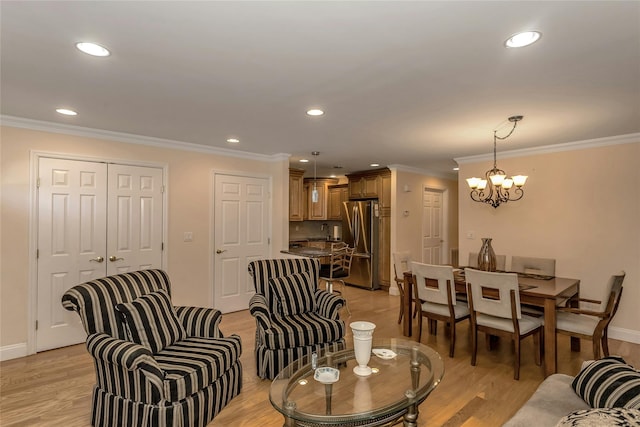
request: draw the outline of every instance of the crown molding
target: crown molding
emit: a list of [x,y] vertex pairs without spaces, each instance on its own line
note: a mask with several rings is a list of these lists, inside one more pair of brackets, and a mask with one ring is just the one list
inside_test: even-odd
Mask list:
[[5,126],[84,137],[163,148],[174,149],[253,160],[273,162],[288,160],[291,155],[287,153],[280,153],[269,155],[246,152],[217,147],[210,147],[198,144],[166,139],[131,134],[77,126],[4,115],[0,115],[0,125]]
[[[509,158],[522,157],[541,154],[546,154],[586,149],[607,146],[640,142],[640,133],[634,133],[624,135],[614,136],[559,144],[506,151],[502,151],[498,154],[500,158]],[[493,153],[455,158],[454,160],[459,164],[473,163],[482,161],[493,160]]]
[[404,172],[430,176],[443,179],[453,180],[457,180],[457,173],[449,173],[439,172],[408,166],[399,164],[387,165],[390,170],[394,170]]

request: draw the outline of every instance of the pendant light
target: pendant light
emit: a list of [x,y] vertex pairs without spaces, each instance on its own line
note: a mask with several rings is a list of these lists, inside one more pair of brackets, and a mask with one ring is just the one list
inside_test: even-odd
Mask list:
[[317,188],[317,157],[320,153],[317,151],[313,151],[312,154],[314,157],[314,178],[312,194],[312,203],[318,203],[319,199]]

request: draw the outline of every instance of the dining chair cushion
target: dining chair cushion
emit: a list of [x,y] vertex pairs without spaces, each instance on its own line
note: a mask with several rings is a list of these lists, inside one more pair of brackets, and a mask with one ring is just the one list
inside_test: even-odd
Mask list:
[[[481,313],[476,313],[476,321],[478,325],[494,328],[509,332],[514,332],[513,321],[509,319],[488,315]],[[539,327],[543,324],[543,319],[522,315],[521,319],[518,320],[521,335],[524,335],[533,330]]]
[[596,327],[600,319],[596,317],[566,312],[558,311],[556,314],[556,328],[560,330],[567,331],[584,335],[593,335]]
[[[439,315],[445,316],[449,316],[449,310],[448,305],[437,304],[429,302],[423,302],[421,306],[423,312],[432,313]],[[461,301],[457,301],[457,305],[453,305],[454,313],[456,319],[464,317],[469,315],[469,308],[466,302]]]
[[290,275],[281,277],[277,277],[269,279],[270,293],[274,299],[272,307],[275,307],[277,313],[283,316],[288,316],[310,312],[316,310],[315,286],[312,282],[309,272],[294,273]]
[[577,374],[572,383],[572,387],[581,398],[593,408],[612,408],[619,407],[635,409],[640,409],[640,373],[626,363],[621,357],[606,357],[595,361],[585,367]]
[[150,349],[154,355],[155,354],[177,342],[186,338],[187,334],[172,305],[168,293],[162,289],[141,296],[130,302],[118,304],[114,307],[124,321],[127,332],[132,342],[139,344]]

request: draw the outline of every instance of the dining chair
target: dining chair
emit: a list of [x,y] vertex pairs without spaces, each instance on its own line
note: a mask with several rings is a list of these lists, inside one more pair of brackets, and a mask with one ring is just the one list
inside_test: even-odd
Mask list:
[[[411,272],[411,253],[408,251],[393,252],[393,263],[395,279],[400,295],[400,302],[398,324],[401,323],[404,316],[404,298],[405,294],[404,283],[404,272]],[[416,314],[414,309],[414,319]]]
[[528,274],[534,274],[551,276],[555,276],[555,270],[556,260],[549,258],[541,258],[517,256],[512,256],[511,263],[511,271],[514,272]]
[[[506,271],[506,255],[496,255],[496,269],[500,271]],[[469,253],[468,264],[469,267],[477,269],[478,267],[478,253],[473,252]]]
[[[450,329],[450,347],[449,356],[454,357],[456,334],[456,323],[469,318],[469,308],[466,303],[457,301],[455,294],[455,286],[452,266],[434,265],[412,262],[411,269],[413,276],[415,302],[419,316],[419,329],[418,342],[421,342],[422,328],[422,317],[435,321],[443,321]],[[435,335],[436,331],[435,327],[429,331]]]
[[[617,311],[623,289],[622,285],[626,274],[625,272],[621,272],[610,278],[607,288],[607,293],[608,297],[604,306],[601,305],[600,310],[590,310],[581,308],[561,307],[557,308],[556,315],[556,333],[566,335],[592,341],[594,359],[601,358],[600,349],[601,346],[604,356],[609,356],[608,341],[608,326]],[[578,298],[578,303],[602,304],[602,301],[583,298]]]
[[342,284],[342,289],[335,292],[341,294],[345,302],[345,307],[350,316],[351,314],[346,298],[344,294],[345,288],[345,281],[349,278],[353,256],[355,249],[344,244],[331,251],[330,262],[328,265],[320,267],[320,279],[326,282],[327,292],[334,293],[334,284],[337,282]]
[[488,335],[507,336],[514,342],[515,355],[514,360],[514,379],[519,380],[521,345],[521,339],[533,334],[535,349],[535,361],[537,365],[541,366],[542,351],[543,319],[527,316],[521,313],[518,277],[516,273],[502,273],[488,272],[471,269],[465,269],[472,331],[472,354],[471,365],[476,367],[477,345],[477,332],[481,331]]

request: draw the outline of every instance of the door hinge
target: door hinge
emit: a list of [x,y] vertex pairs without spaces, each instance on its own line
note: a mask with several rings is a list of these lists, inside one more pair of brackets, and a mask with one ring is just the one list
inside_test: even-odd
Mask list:
[[35,329],[38,330],[38,320],[36,320],[35,323]]
[[39,249],[36,249],[36,259],[39,259]]
[[267,239],[267,244],[270,245],[271,244],[271,240],[269,236]]
[[161,242],[161,251],[165,250],[164,249],[164,242]]
[[163,184],[161,187],[161,193],[164,193],[165,191],[165,187]]
[[41,181],[39,177],[38,177],[36,181],[36,187],[39,188],[40,186]]

